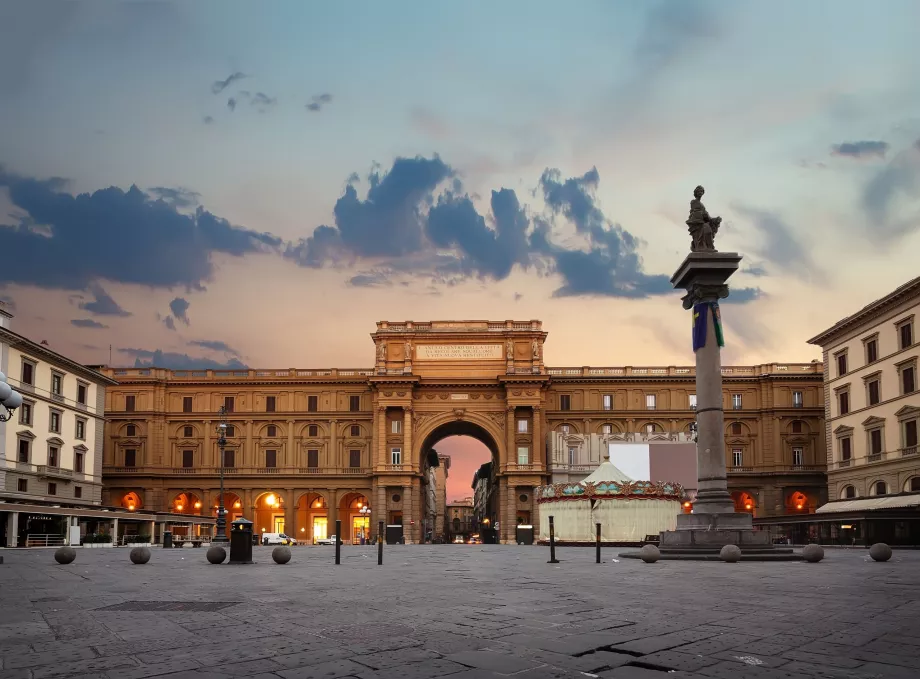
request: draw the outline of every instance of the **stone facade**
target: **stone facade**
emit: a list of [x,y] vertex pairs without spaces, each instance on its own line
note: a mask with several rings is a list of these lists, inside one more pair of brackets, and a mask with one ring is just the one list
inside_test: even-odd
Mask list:
[[[547,334],[539,321],[452,321],[444,322],[380,322],[372,335],[377,363],[370,369],[175,371],[160,369],[104,369],[120,385],[108,391],[105,463],[106,503],[163,510],[214,513],[218,494],[217,409],[229,405],[228,461],[224,471],[229,519],[241,514],[257,522],[257,529],[283,526],[286,532],[308,540],[341,519],[345,540],[355,539],[357,522],[369,518],[374,535],[378,520],[403,524],[408,543],[423,540],[429,456],[438,441],[453,434],[477,437],[492,451],[495,483],[489,503],[503,542],[513,542],[516,523],[539,523],[532,490],[564,471],[545,446],[548,432],[686,435],[695,418],[693,367],[544,367],[542,357]],[[822,365],[814,363],[729,367],[723,370],[728,455],[740,449],[739,465],[729,463],[730,485],[755,513],[783,511],[796,491],[809,498],[805,512],[820,503],[824,486]],[[791,457],[798,446],[804,450],[801,459]]]

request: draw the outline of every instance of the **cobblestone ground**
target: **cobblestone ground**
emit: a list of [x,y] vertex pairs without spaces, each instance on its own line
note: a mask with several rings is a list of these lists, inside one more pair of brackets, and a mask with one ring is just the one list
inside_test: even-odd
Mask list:
[[663,679],[686,677],[838,678],[920,677],[920,552],[897,552],[889,563],[873,563],[865,550],[829,550],[822,564],[661,562],[653,565],[617,558],[615,549],[604,550],[602,565],[595,564],[593,549],[558,549],[559,565],[549,565],[546,547],[443,545],[386,547],[385,564],[378,568],[374,547],[343,547],[341,566],[333,565],[333,547],[298,547],[289,565],[274,565],[268,548],[255,548],[255,566],[209,566],[203,549],[154,549],[149,565],[131,565],[127,549],[80,549],[73,565],[57,566],[50,550],[2,550],[6,563],[0,566],[0,677],[226,677],[338,677],[418,679],[433,677],[609,677]]

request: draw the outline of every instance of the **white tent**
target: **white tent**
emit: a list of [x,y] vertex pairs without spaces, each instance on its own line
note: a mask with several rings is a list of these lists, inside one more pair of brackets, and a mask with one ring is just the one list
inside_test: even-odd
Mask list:
[[643,541],[647,535],[656,535],[662,531],[676,529],[676,517],[681,511],[681,486],[672,483],[656,484],[646,481],[634,481],[611,463],[608,456],[591,475],[577,483],[542,486],[535,491],[540,510],[540,541],[549,540],[549,517],[553,515],[555,540],[565,543],[586,543],[595,541],[596,524],[601,523],[601,542],[634,543]]

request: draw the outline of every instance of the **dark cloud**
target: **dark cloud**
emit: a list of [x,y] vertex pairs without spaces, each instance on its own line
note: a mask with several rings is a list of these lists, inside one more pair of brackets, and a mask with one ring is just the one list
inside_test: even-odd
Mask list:
[[250,104],[259,108],[263,112],[268,108],[277,104],[277,98],[273,97],[270,97],[262,92],[258,92],[251,97]]
[[176,331],[175,319],[169,315],[161,318],[162,321],[166,328],[172,331]]
[[91,319],[75,319],[70,321],[71,324],[76,327],[81,328],[104,329],[109,327],[108,326]]
[[182,321],[185,325],[189,325],[190,323],[187,313],[190,306],[189,302],[183,298],[177,297],[170,302],[169,306],[173,317],[177,320]]
[[202,122],[206,125],[210,125],[215,123],[215,119],[211,116],[209,115],[204,117]]
[[90,293],[94,296],[94,300],[90,302],[82,302],[78,305],[80,309],[87,311],[95,315],[125,317],[133,315],[122,308],[118,304],[103,288],[99,283],[93,281],[88,287]]
[[774,212],[758,209],[736,204],[732,208],[752,225],[760,236],[759,242],[750,246],[752,250],[773,266],[801,280],[818,282],[823,280],[823,273],[812,259],[810,249],[801,239],[799,231]]
[[906,234],[920,230],[920,157],[920,140],[917,140],[912,146],[897,154],[888,165],[877,172],[866,185],[862,194],[862,206],[870,221],[870,229],[874,242],[883,245],[898,240]]
[[147,189],[147,193],[154,197],[159,199],[176,208],[187,208],[197,206],[199,203],[200,193],[187,189],[179,187],[154,187]]
[[834,145],[831,148],[832,155],[860,159],[871,157],[885,158],[890,146],[887,142],[881,141],[857,141],[855,142],[846,142]]
[[230,111],[234,111],[237,105],[237,101],[236,98],[232,97],[230,98],[229,98],[227,102],[227,106]]
[[[234,226],[200,206],[191,214],[183,214],[164,200],[154,198],[133,185],[126,191],[113,187],[75,196],[64,191],[65,181],[57,178],[42,180],[22,177],[6,172],[0,166],[0,187],[8,188],[10,201],[29,216],[18,225],[0,229],[0,247],[5,263],[0,269],[0,284],[15,283],[51,289],[82,290],[98,279],[161,288],[175,287],[200,288],[214,273],[212,254],[223,253],[238,257],[251,253],[280,251],[281,240],[272,235]],[[31,225],[41,225],[48,233],[37,232]]]
[[751,276],[758,277],[763,277],[768,275],[768,272],[765,267],[759,264],[750,264],[742,268],[740,272]]
[[757,300],[764,296],[763,291],[759,288],[752,288],[747,287],[743,288],[730,288],[730,292],[729,297],[720,301],[721,303],[742,304]]
[[238,357],[240,353],[226,343],[227,342],[212,340],[194,340],[189,342],[189,346],[194,346],[218,352],[228,353]]
[[235,72],[229,76],[224,80],[215,81],[212,85],[211,88],[213,94],[218,94],[222,92],[233,83],[247,77],[246,75],[240,72]]
[[322,94],[313,96],[310,103],[306,104],[305,108],[312,112],[319,112],[324,106],[332,101],[332,95],[328,93],[324,93]]
[[177,370],[238,369],[246,369],[249,367],[237,358],[231,358],[224,362],[202,357],[195,357],[180,353],[166,352],[159,350],[152,351],[143,349],[122,348],[117,350],[135,359],[134,368],[156,367]]

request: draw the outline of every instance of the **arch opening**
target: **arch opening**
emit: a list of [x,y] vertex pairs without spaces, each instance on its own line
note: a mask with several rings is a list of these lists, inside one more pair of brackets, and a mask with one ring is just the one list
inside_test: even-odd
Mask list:
[[253,529],[256,534],[271,533],[285,533],[285,513],[284,500],[280,492],[272,491],[267,491],[258,495],[254,503],[253,518],[254,524]]
[[[225,533],[229,538],[230,524],[243,516],[243,512],[242,499],[235,493],[229,492],[225,492],[223,498],[226,520]],[[218,517],[218,511],[220,499],[219,493],[214,496],[212,511],[212,515],[216,520]]]

